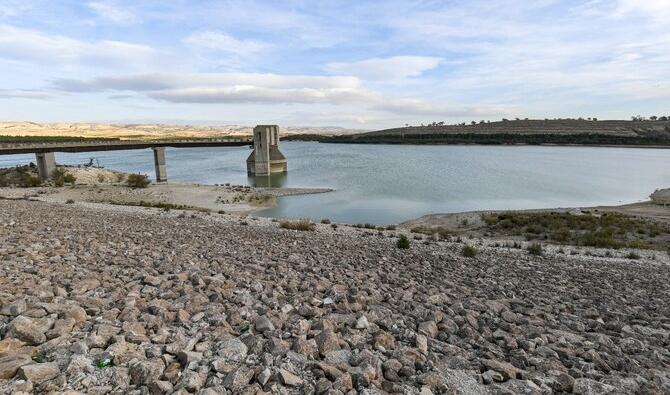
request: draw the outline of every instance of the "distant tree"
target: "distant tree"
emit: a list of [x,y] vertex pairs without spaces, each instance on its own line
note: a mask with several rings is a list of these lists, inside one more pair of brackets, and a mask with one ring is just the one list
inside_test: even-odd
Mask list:
[[478,123],[483,124],[486,122],[484,120],[479,120],[481,121]]
[[517,117],[516,116],[515,120],[518,121],[521,119]]
[[476,125],[476,122],[475,121],[471,121],[471,125]]
[[666,116],[662,116],[658,118],[660,119],[658,120],[663,121],[667,121],[669,118]]
[[597,121],[599,120],[595,117],[593,117],[592,119],[593,121]]
[[657,116],[653,115],[654,116],[650,116],[649,119],[653,121],[655,121],[659,118]]
[[505,118],[502,118],[502,122],[508,122],[509,120]]

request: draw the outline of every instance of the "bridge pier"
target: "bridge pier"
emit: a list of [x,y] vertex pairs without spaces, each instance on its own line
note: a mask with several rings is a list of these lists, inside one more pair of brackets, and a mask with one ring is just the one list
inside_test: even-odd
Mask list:
[[156,173],[155,182],[167,182],[166,160],[165,157],[165,147],[152,147],[154,155],[155,173]]
[[38,174],[42,182],[48,180],[52,173],[56,169],[56,165],[54,152],[36,152],[36,159],[38,170]]
[[279,150],[279,138],[277,125],[257,125],[254,129],[254,149],[247,159],[247,168],[248,174],[259,176],[268,176],[274,173],[285,173],[287,170],[287,162],[285,157]]

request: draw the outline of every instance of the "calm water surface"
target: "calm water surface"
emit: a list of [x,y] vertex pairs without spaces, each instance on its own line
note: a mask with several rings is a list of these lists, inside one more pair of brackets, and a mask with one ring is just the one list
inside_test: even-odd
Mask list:
[[[656,188],[670,186],[670,150],[651,149],[566,147],[423,146],[323,144],[304,142],[284,142],[280,148],[288,159],[288,175],[272,178],[271,184],[288,187],[326,187],[336,189],[332,193],[281,198],[277,207],[257,214],[263,216],[326,218],[339,222],[387,224],[396,223],[426,214],[491,209],[513,209],[618,204],[644,200]],[[250,151],[247,147],[234,148],[167,149],[168,179],[175,181],[187,181],[212,184],[217,183],[254,184],[258,181],[246,175],[245,160]],[[93,156],[105,167],[131,172],[142,172],[153,176],[153,157],[150,150],[71,154],[56,153],[57,162],[68,164],[82,164]],[[0,168],[34,161],[34,155],[0,156]]]

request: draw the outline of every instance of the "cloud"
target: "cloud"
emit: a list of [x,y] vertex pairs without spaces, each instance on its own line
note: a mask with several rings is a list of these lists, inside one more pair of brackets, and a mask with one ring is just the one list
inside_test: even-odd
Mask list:
[[162,56],[160,52],[148,46],[120,41],[109,40],[91,41],[83,41],[56,34],[48,34],[36,30],[20,28],[8,25],[0,25],[0,58],[16,61],[26,61],[39,63],[80,65],[82,63],[95,63],[100,66],[105,64],[144,67],[156,64]]
[[[141,93],[153,99],[174,103],[229,104],[283,104],[330,105],[344,108],[353,106],[375,112],[382,112],[402,115],[439,116],[437,117],[501,115],[508,114],[511,110],[502,106],[484,106],[469,107],[413,98],[400,98],[364,88],[356,77],[346,76],[316,76],[244,73],[173,73],[169,74],[151,74],[101,77],[89,80],[60,79],[53,82],[53,89],[71,92],[97,92],[116,91]],[[360,114],[356,119],[365,119]]]
[[139,22],[139,18],[134,14],[128,10],[108,2],[94,1],[87,4],[90,9],[101,19],[107,21],[117,24],[131,24]]
[[255,54],[267,50],[270,46],[266,43],[256,40],[242,39],[238,39],[226,33],[217,31],[202,31],[200,32],[195,32],[184,38],[183,42],[198,49],[226,52],[241,55],[246,55]]
[[38,90],[20,89],[0,89],[0,99],[38,99],[43,100],[52,97],[50,93]]
[[342,62],[330,63],[326,65],[325,70],[333,74],[348,75],[356,76],[368,80],[387,80],[400,79],[410,77],[418,77],[425,71],[436,68],[443,60],[439,58],[423,56],[396,56],[384,58],[374,58],[353,62]]

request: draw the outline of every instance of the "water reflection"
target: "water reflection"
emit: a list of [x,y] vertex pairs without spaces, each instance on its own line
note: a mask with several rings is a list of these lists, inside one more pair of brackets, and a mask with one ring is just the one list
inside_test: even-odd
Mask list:
[[283,187],[287,185],[288,173],[277,173],[267,176],[254,176],[250,175],[248,178],[248,183],[255,187],[271,187],[276,188]]

